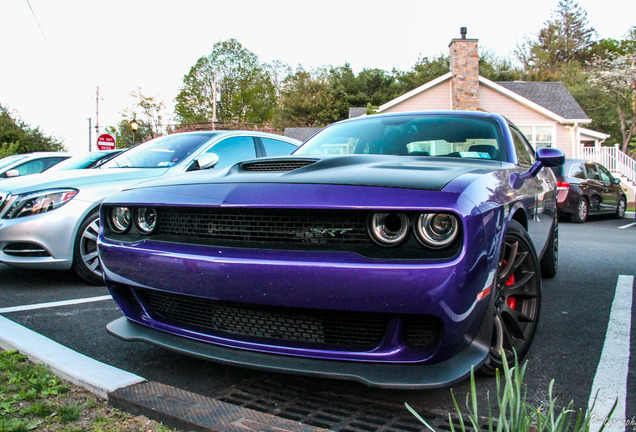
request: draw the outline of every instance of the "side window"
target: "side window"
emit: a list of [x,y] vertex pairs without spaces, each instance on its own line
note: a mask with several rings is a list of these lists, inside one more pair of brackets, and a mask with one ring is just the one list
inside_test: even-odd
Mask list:
[[597,166],[599,173],[599,175],[602,181],[608,183],[612,183],[612,177],[608,170],[602,166]]
[[230,137],[219,142],[207,151],[209,153],[216,153],[219,157],[219,161],[215,168],[224,168],[233,165],[238,162],[256,157],[254,141],[252,137],[244,136],[237,137]]
[[15,168],[19,173],[20,176],[39,173],[43,171],[45,166],[45,161],[41,159],[27,162]]
[[585,179],[585,175],[582,164],[573,164],[570,170],[569,176],[581,179]]
[[67,158],[61,157],[55,157],[53,158],[48,158],[44,160],[44,165],[43,170],[46,170],[66,159]]
[[287,142],[269,138],[260,138],[265,150],[266,156],[277,156],[288,155],[292,153],[297,147],[294,145]]
[[587,174],[587,178],[589,179],[600,180],[600,175],[599,177],[598,171],[595,165],[589,164],[586,165]]
[[534,152],[526,140],[521,133],[514,128],[510,128],[513,138],[518,160],[518,164],[523,167],[529,167],[533,165],[534,161]]

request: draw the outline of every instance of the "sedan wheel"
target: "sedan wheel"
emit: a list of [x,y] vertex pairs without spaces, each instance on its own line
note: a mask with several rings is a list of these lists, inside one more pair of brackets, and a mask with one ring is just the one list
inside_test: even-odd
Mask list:
[[541,291],[541,280],[537,256],[527,233],[523,227],[515,221],[511,221],[500,259],[496,287],[494,291],[494,327],[489,356],[484,368],[485,372],[493,373],[497,369],[502,367],[502,351],[510,365],[514,365],[515,353],[519,360],[523,358],[529,349],[537,327],[540,309]]
[[97,239],[99,232],[99,213],[97,209],[88,215],[81,225],[76,238],[74,250],[73,269],[78,276],[87,282],[94,284],[103,284],[103,277],[101,265],[97,250]]
[[587,219],[588,214],[589,210],[589,206],[587,201],[585,198],[581,197],[577,203],[576,212],[571,215],[571,221],[577,223],[584,223]]

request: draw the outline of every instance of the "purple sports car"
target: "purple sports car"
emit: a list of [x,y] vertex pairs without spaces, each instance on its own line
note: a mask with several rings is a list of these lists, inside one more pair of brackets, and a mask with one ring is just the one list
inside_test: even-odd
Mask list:
[[472,367],[491,371],[501,365],[501,351],[523,357],[529,349],[536,329],[541,299],[541,276],[552,277],[557,272],[558,236],[555,177],[549,168],[563,163],[563,153],[547,147],[535,151],[515,126],[497,114],[455,111],[372,115],[333,124],[312,137],[291,156],[245,161],[219,172],[202,172],[134,186],[108,197],[102,206],[99,248],[106,284],[125,316],[108,324],[108,331],[125,340],[147,342],[190,355],[230,364],[291,373],[356,380],[372,386],[415,389],[450,385],[469,376]]

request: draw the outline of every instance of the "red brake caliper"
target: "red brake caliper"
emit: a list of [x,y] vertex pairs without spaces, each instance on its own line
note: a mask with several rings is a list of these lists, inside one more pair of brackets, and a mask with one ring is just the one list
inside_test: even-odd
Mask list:
[[[512,296],[511,296],[507,298],[507,303],[510,308],[514,310],[516,307],[516,297]],[[515,278],[513,273],[506,282],[506,286],[510,286],[514,284],[515,282]]]

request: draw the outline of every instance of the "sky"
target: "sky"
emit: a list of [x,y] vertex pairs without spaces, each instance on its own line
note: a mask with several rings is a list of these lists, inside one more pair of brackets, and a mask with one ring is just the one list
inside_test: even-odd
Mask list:
[[[78,153],[89,150],[89,117],[92,125],[92,150],[96,147],[96,93],[99,86],[99,118],[100,133],[108,125],[116,125],[122,118],[122,112],[134,105],[129,93],[139,88],[144,95],[156,97],[172,107],[184,76],[200,57],[210,54],[215,43],[234,37],[246,48],[257,55],[262,64],[279,60],[295,68],[300,65],[306,69],[349,63],[355,73],[367,68],[410,70],[420,58],[447,55],[451,39],[460,37],[460,27],[468,27],[468,38],[479,39],[479,48],[501,57],[512,57],[515,47],[528,37],[533,39],[558,6],[558,0],[517,1],[513,0],[456,0],[452,1],[410,0],[324,0],[318,1],[264,0],[0,0],[0,103],[27,124],[63,142],[70,152]],[[577,0],[600,38],[622,39],[636,22],[636,0]]]

